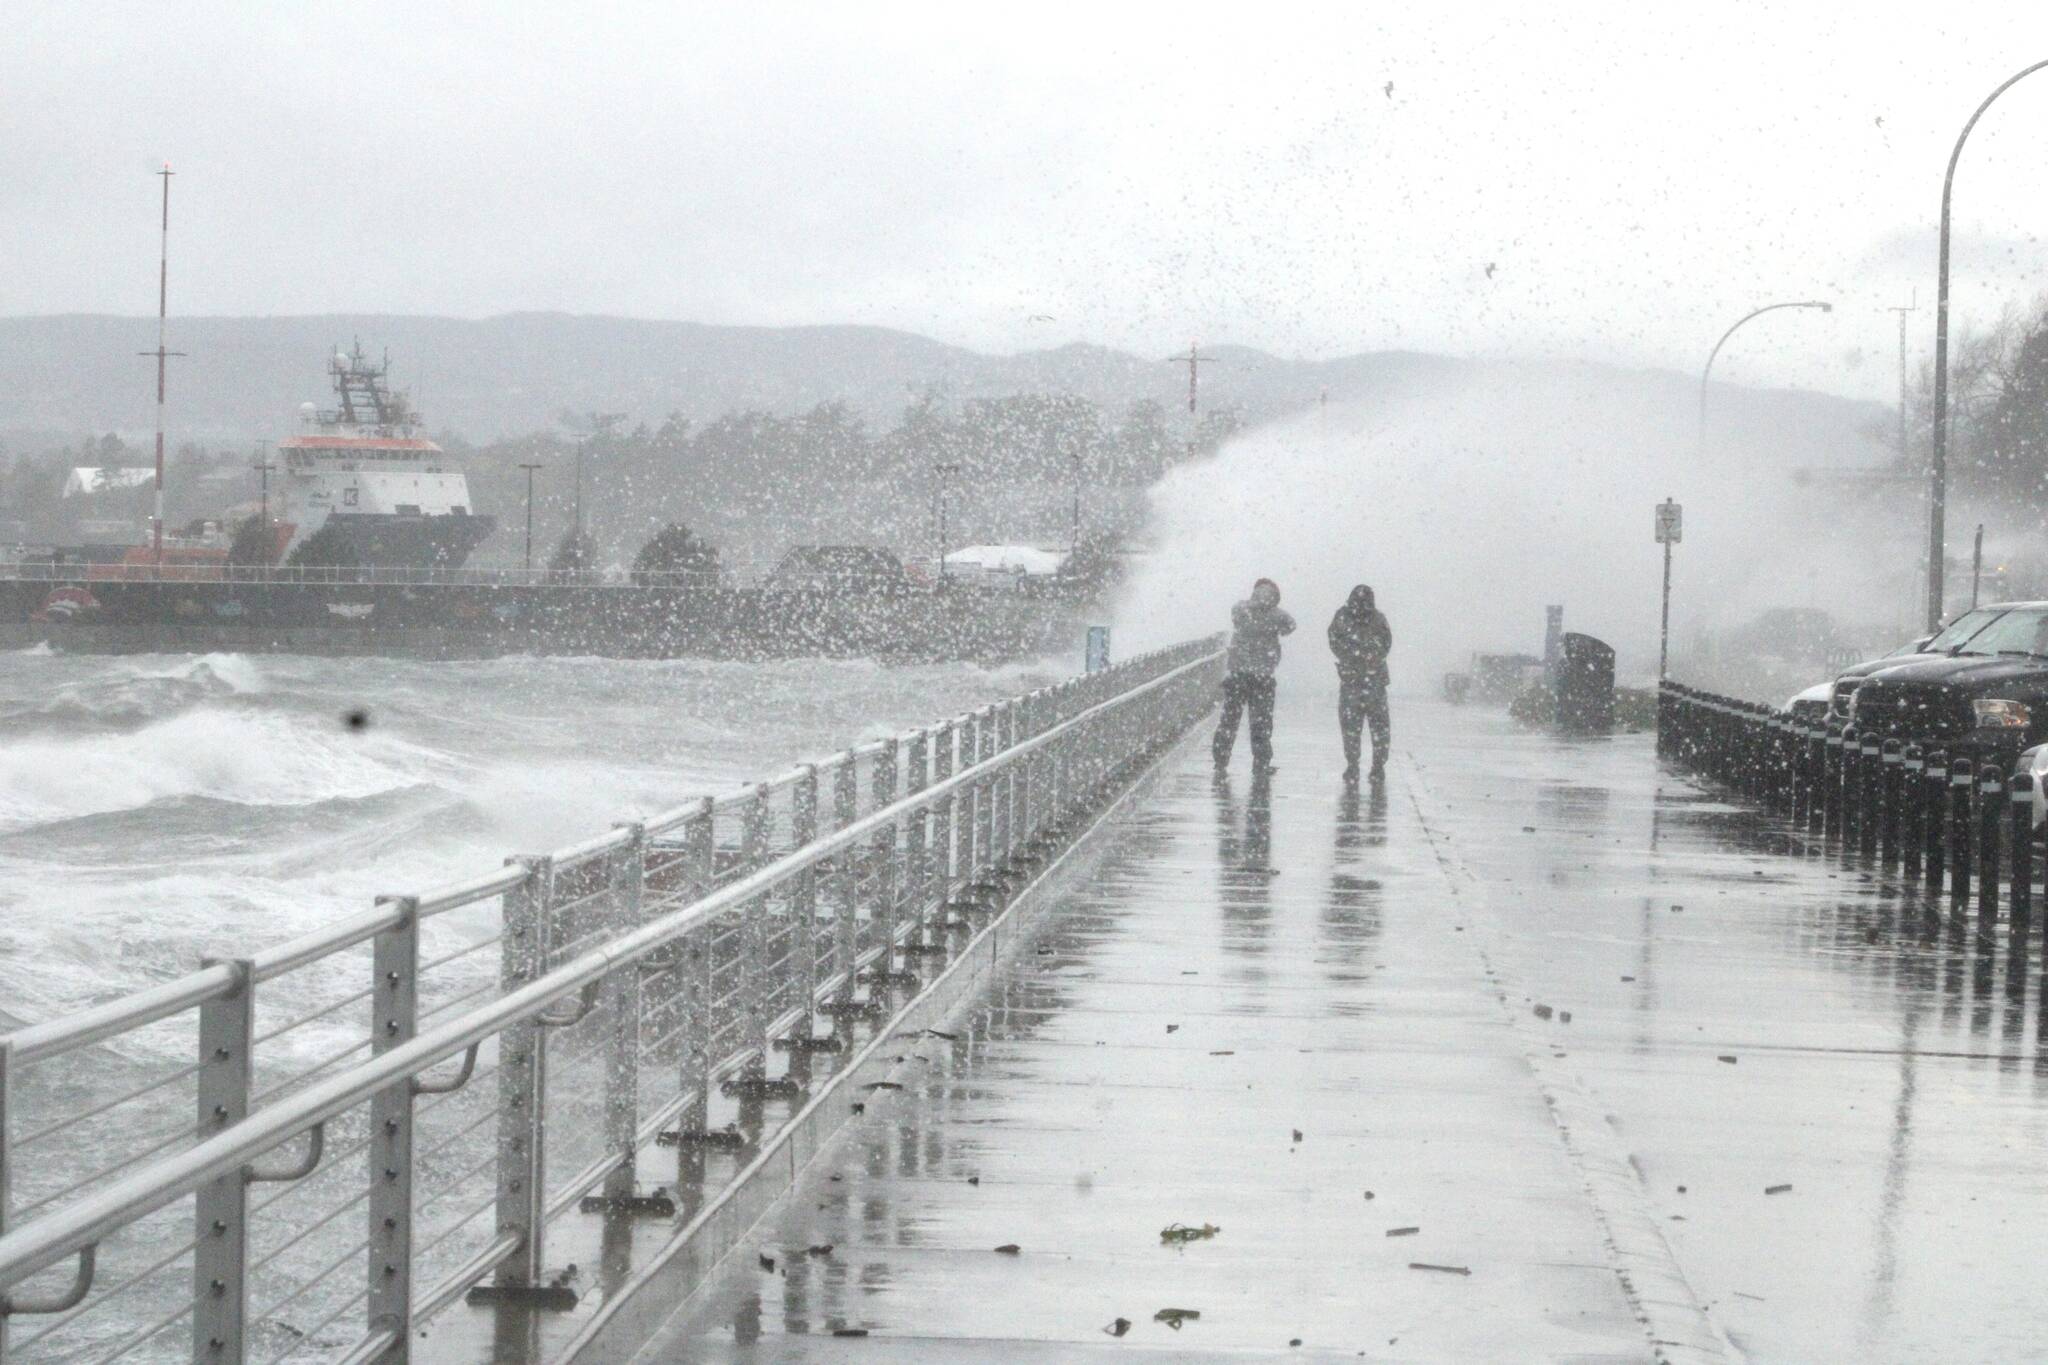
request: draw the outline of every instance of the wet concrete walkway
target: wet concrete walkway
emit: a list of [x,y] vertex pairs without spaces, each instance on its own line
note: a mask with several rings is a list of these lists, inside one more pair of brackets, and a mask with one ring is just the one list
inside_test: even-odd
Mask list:
[[[1321,712],[1283,711],[1271,784],[1213,783],[1201,748],[1185,750],[1155,797],[1128,816],[1099,877],[1043,917],[1040,945],[952,1037],[904,1038],[910,1085],[875,1098],[840,1162],[812,1176],[647,1353],[646,1360],[1057,1360],[1139,1350],[1163,1356],[1516,1360],[2024,1358],[2038,1337],[2032,1254],[2048,1211],[2048,1068],[2038,1063],[2040,993],[2024,962],[1923,924],[1917,905],[1659,770],[1646,735],[1576,742],[1518,732],[1492,711],[1409,706],[1385,792],[1342,795],[1332,727]],[[1172,1224],[1220,1229],[1181,1247],[1160,1242]],[[1154,1316],[1173,1307],[1200,1312],[1176,1329]]]

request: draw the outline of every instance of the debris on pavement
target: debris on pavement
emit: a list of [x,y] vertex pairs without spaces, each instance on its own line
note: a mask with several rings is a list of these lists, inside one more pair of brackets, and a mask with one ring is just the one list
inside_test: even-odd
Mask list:
[[1163,1308],[1154,1314],[1154,1320],[1166,1324],[1169,1328],[1179,1331],[1184,1322],[1199,1320],[1201,1316],[1199,1310],[1191,1310],[1179,1308]]
[[1132,1324],[1129,1319],[1118,1317],[1113,1322],[1102,1329],[1105,1334],[1120,1338],[1130,1330]]
[[1722,1063],[1729,1064],[1738,1064],[1738,1058],[1734,1055],[1723,1054],[1717,1056],[1717,1060]]
[[994,1248],[995,1253],[1014,1256],[1021,1254],[1021,1247],[1017,1244],[1012,1243],[1000,1245]]
[[1467,1276],[1472,1273],[1469,1267],[1426,1263],[1409,1263],[1409,1269],[1446,1273]]
[[1783,1183],[1766,1187],[1764,1193],[1767,1195],[1774,1195],[1791,1191],[1793,1187],[1790,1183]]
[[1205,1223],[1198,1228],[1178,1223],[1173,1223],[1160,1232],[1160,1242],[1168,1244],[1185,1244],[1192,1241],[1213,1239],[1222,1229],[1216,1225]]
[[807,1247],[807,1255],[814,1257],[826,1257],[830,1256],[834,1248],[833,1244],[816,1244]]
[[760,1268],[766,1272],[773,1273],[776,1268],[776,1262],[774,1258],[765,1254],[758,1254]]
[[1553,1008],[1546,1004],[1538,1004],[1534,1006],[1534,1012],[1537,1018],[1547,1020],[1551,1018],[1553,1014]]
[[1407,1236],[1419,1234],[1420,1226],[1404,1226],[1389,1229],[1385,1232],[1385,1236],[1390,1238]]

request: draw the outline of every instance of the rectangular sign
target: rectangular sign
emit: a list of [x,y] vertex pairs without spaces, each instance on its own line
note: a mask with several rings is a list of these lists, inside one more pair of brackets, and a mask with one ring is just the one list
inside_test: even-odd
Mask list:
[[1656,506],[1655,542],[1659,544],[1674,544],[1682,541],[1682,506],[1674,501],[1668,500]]

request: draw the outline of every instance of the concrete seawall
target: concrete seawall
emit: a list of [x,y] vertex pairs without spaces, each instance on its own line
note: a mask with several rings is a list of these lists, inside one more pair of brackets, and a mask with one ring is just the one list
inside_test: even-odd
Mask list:
[[684,590],[629,585],[517,587],[186,583],[86,583],[93,604],[63,620],[34,622],[56,584],[0,582],[0,649],[41,645],[78,653],[274,652],[477,659],[513,654],[744,658],[810,655],[915,659],[1011,660],[1076,648],[1089,608],[1072,600],[973,593],[910,592],[847,594],[742,589]]

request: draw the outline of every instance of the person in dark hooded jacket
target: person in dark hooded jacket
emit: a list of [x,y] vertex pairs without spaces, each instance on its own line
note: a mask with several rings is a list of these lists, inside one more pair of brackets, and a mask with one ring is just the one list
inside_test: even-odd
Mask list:
[[1219,773],[1227,769],[1241,719],[1249,711],[1248,727],[1255,777],[1273,772],[1271,738],[1276,691],[1275,672],[1281,656],[1280,638],[1296,629],[1292,616],[1279,608],[1280,589],[1270,578],[1256,580],[1250,598],[1233,606],[1231,636],[1222,691],[1222,714],[1211,746],[1214,764]]
[[1390,744],[1390,718],[1387,696],[1389,677],[1387,658],[1392,646],[1392,632],[1386,617],[1376,607],[1372,588],[1358,584],[1332,618],[1327,632],[1339,677],[1339,721],[1346,762],[1344,781],[1356,784],[1360,773],[1361,728],[1370,723],[1373,749],[1371,773],[1375,782],[1382,778]]

